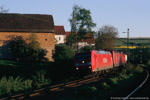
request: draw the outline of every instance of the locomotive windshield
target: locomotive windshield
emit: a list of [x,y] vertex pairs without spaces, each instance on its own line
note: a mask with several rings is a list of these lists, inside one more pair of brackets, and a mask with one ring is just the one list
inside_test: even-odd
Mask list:
[[75,57],[76,62],[77,61],[90,60],[91,60],[91,53],[86,53],[88,54],[77,54]]

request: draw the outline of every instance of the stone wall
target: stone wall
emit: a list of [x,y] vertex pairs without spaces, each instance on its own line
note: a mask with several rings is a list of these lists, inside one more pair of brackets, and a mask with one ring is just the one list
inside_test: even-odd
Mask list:
[[[9,48],[5,46],[4,46],[6,41],[10,40],[11,38],[9,37],[16,36],[22,36],[24,40],[28,41],[28,38],[31,33],[14,32],[13,32],[0,32],[0,59],[11,59],[11,53],[7,51],[9,51]],[[55,40],[54,33],[34,33],[32,34],[36,34],[38,38],[38,42],[40,43],[41,48],[46,49],[48,52],[46,56],[46,58],[50,59],[49,60],[49,61],[53,61],[53,60],[52,56],[55,51]]]

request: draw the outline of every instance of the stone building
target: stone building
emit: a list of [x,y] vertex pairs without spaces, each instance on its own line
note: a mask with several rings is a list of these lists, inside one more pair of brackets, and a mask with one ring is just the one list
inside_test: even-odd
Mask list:
[[53,61],[52,55],[55,49],[55,39],[54,35],[55,35],[54,23],[52,15],[48,15],[32,14],[11,14],[5,13],[1,14],[0,15],[0,59],[11,59],[12,57],[10,52],[7,51],[9,51],[9,47],[7,46],[5,46],[6,41],[8,41],[12,38],[10,37],[22,36],[22,37],[26,42],[28,39],[30,34],[36,34],[38,38],[38,42],[40,43],[41,48],[42,48],[48,51],[46,56],[45,56],[49,61]]

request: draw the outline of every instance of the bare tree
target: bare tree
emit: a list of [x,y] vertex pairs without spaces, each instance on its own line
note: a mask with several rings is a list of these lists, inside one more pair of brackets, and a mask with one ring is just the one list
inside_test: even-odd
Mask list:
[[107,25],[105,25],[100,28],[99,29],[97,33],[96,42],[95,46],[97,50],[102,49],[107,50],[111,50],[114,45],[115,41],[116,40],[118,36],[118,32],[117,28],[113,27],[115,26]]

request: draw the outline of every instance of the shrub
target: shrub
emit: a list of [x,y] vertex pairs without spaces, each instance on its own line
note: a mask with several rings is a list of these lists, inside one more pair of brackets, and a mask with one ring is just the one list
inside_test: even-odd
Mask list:
[[10,50],[9,48],[11,54],[12,54],[13,59],[19,61],[25,61],[29,62],[36,61],[44,61],[48,59],[46,58],[45,57],[47,53],[47,51],[46,50],[41,48],[37,38],[36,34],[30,34],[28,42],[25,41],[23,37],[19,36],[14,37],[16,36],[14,36],[10,37],[10,40],[6,42],[5,41],[5,46],[9,46]]
[[24,90],[32,88],[32,80],[28,80],[30,79],[24,81],[23,78],[19,77],[19,76],[15,78],[14,78],[11,76],[7,79],[5,76],[1,78],[0,83],[0,95],[8,94],[9,93],[13,93]]
[[31,89],[32,87],[32,83],[33,81],[29,79],[27,80],[25,80],[24,83],[24,88],[27,89]]
[[38,88],[42,87],[42,86],[50,84],[51,80],[45,77],[47,76],[45,76],[47,72],[48,71],[42,70],[38,71],[37,72],[36,70],[35,75],[32,76],[33,80],[33,85]]
[[101,86],[102,89],[106,90],[110,88],[110,87],[106,82],[102,82],[100,86]]
[[138,64],[137,66],[132,66],[134,65],[129,66],[127,72],[129,74],[133,74],[131,73],[135,74],[138,74],[143,72],[143,67],[142,69],[141,65]]
[[10,93],[11,88],[9,84],[12,84],[7,82],[7,78],[5,76],[1,78],[0,83],[0,95],[1,95],[5,94]]
[[79,49],[80,52],[90,52],[90,51],[95,49],[95,47],[93,46],[85,46]]
[[125,73],[119,73],[118,79],[121,80],[127,79],[128,77],[129,76]]
[[56,45],[55,50],[55,55],[53,56],[55,59],[55,61],[59,61],[64,60],[73,59],[73,58],[75,54],[75,50],[74,52],[73,48],[70,47],[65,45]]
[[118,79],[116,78],[109,78],[109,83],[114,86],[115,85],[119,84],[118,83]]
[[19,76],[15,78],[14,79],[11,75],[8,79],[8,81],[7,81],[11,89],[11,92],[15,92],[19,91],[24,90],[24,85],[23,78],[20,78]]
[[137,65],[135,69],[135,72],[138,73],[138,74],[143,72],[143,68],[139,65]]
[[134,72],[134,68],[136,68],[132,65],[130,65],[127,70],[127,74],[135,73]]

